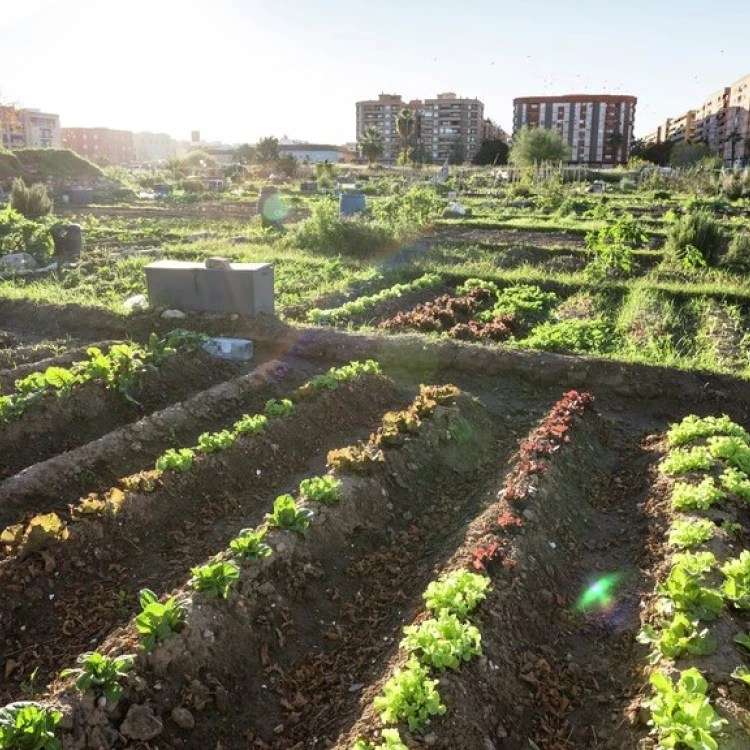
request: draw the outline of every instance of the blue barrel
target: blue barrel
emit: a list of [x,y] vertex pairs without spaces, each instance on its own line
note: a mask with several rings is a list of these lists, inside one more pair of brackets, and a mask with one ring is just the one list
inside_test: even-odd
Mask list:
[[340,195],[340,214],[344,216],[350,216],[363,211],[366,209],[366,196],[361,193],[348,193]]

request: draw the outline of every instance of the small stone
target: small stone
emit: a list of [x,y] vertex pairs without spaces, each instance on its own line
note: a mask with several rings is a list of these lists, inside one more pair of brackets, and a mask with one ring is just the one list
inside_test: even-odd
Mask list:
[[224,269],[231,269],[231,262],[229,258],[217,256],[213,256],[206,259],[205,264],[205,268]]
[[437,735],[434,733],[430,733],[424,737],[424,743],[429,746],[433,746],[437,743],[438,739]]
[[183,707],[175,707],[171,713],[171,719],[176,725],[182,729],[187,730],[193,729],[195,725],[195,720],[191,712],[187,709]]
[[348,690],[350,693],[354,693],[359,691],[364,687],[364,683],[355,683],[351,685],[350,686]]
[[141,309],[147,307],[148,304],[146,296],[143,294],[139,294],[130,297],[123,302],[123,306],[125,310],[130,311],[137,309]]
[[23,252],[0,256],[0,271],[8,271],[15,272],[27,270],[37,270],[38,264],[32,255]]
[[147,741],[153,739],[163,733],[163,724],[161,718],[157,717],[149,706],[143,705],[133,705],[129,710],[120,728],[120,732],[127,738],[139,741]]
[[164,311],[161,315],[161,319],[183,319],[187,317],[186,313],[176,309],[169,309]]

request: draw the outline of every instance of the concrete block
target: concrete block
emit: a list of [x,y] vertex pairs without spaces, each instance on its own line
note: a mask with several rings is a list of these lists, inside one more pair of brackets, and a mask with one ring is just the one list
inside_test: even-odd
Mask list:
[[183,310],[235,313],[243,315],[274,314],[274,288],[273,265],[266,263],[232,263],[229,268],[206,268],[203,263],[163,260],[150,264],[145,268],[150,306],[161,306]]

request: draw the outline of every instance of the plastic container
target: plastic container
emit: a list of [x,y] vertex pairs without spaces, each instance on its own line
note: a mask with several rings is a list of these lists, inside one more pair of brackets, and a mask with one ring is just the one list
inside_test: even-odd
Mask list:
[[214,337],[205,342],[203,346],[204,350],[211,355],[218,358],[223,359],[242,361],[247,361],[253,358],[253,344],[251,340],[238,338]]
[[340,196],[340,214],[346,216],[352,215],[364,211],[366,207],[366,198],[364,194],[360,193],[347,193]]

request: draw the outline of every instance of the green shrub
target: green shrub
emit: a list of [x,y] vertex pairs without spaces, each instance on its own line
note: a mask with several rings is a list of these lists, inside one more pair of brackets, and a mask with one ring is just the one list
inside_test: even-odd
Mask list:
[[54,246],[52,237],[48,227],[43,224],[28,220],[9,205],[4,210],[0,211],[0,255],[22,252],[29,253],[42,266],[47,264],[52,255]]
[[12,208],[29,220],[36,220],[48,215],[52,209],[52,202],[48,194],[46,186],[41,183],[37,183],[28,188],[20,178],[15,178],[12,185],[10,204]]
[[600,316],[591,320],[571,319],[554,322],[545,322],[534,328],[529,336],[519,344],[525,348],[567,353],[605,353],[612,350],[614,343],[614,333],[611,325]]
[[196,178],[187,178],[179,181],[179,188],[187,193],[199,194],[204,192],[205,188],[203,182]]
[[744,232],[736,232],[733,236],[728,248],[727,252],[722,260],[722,264],[734,270],[745,272],[750,271],[750,233]]
[[0,749],[5,750],[59,750],[62,746],[61,740],[55,738],[54,734],[62,716],[60,712],[50,710],[45,707],[26,702],[16,702],[0,708]]
[[724,244],[724,234],[719,223],[707,209],[699,208],[690,211],[673,224],[670,230],[665,248],[666,254],[674,261],[682,263],[691,258],[691,248],[697,249],[706,265],[713,266],[718,263]]

